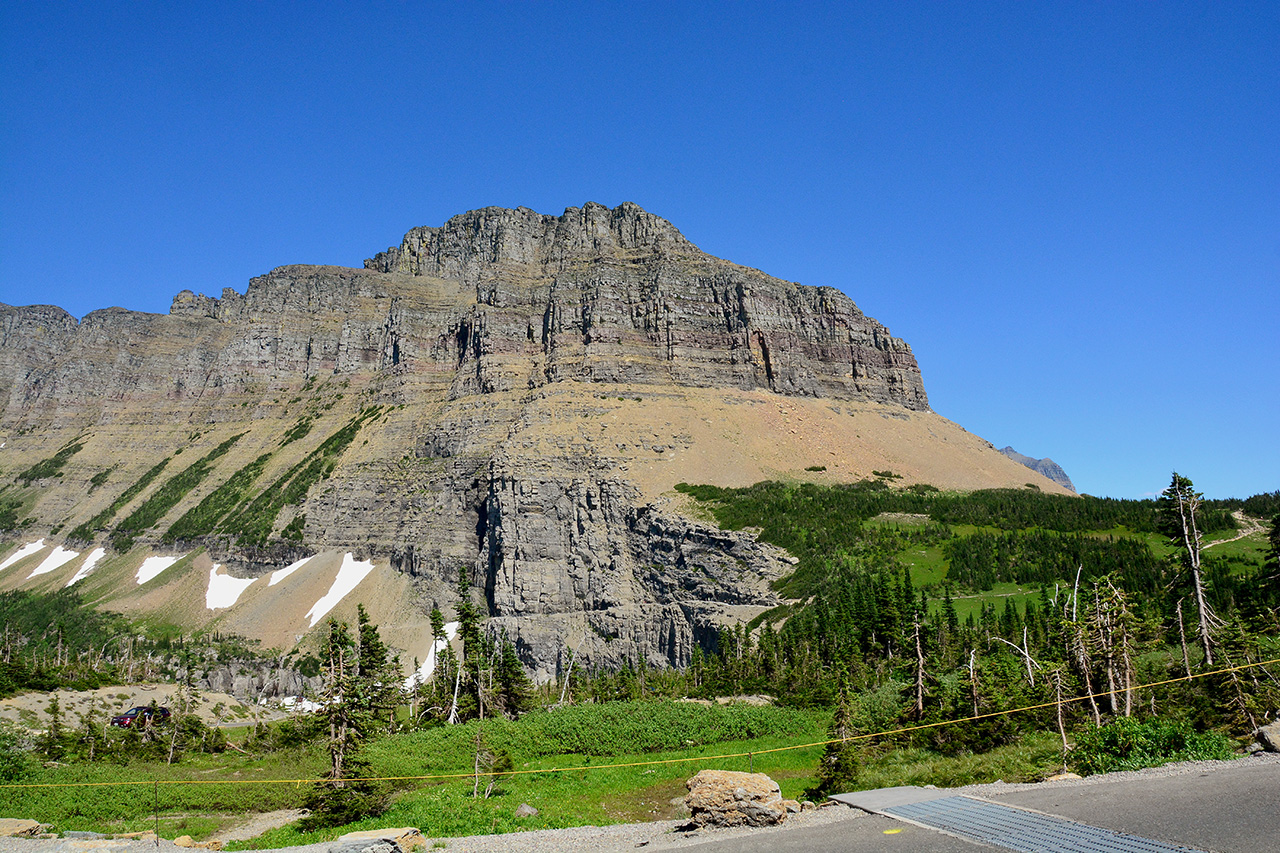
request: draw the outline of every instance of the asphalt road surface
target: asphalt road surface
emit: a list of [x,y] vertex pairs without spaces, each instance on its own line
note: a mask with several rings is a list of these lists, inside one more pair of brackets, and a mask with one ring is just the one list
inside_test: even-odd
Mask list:
[[[1280,760],[1261,763],[1240,762],[1212,763],[1202,768],[1185,764],[1169,775],[1119,773],[1072,782],[1024,786],[989,786],[954,791],[1012,806],[1027,808],[1099,827],[1214,853],[1280,853]],[[876,815],[763,836],[710,841],[688,848],[703,853],[763,853],[770,851],[805,851],[809,853],[882,853],[888,851],[938,851],[942,853],[968,853],[993,848]]]

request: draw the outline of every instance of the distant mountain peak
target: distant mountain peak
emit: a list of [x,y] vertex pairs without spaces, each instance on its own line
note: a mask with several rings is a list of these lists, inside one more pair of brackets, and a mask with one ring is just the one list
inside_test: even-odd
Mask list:
[[1077,491],[1071,480],[1062,467],[1049,458],[1038,459],[1021,454],[1009,445],[999,449],[1000,453],[1024,466],[1041,474],[1052,481],[1074,492]]

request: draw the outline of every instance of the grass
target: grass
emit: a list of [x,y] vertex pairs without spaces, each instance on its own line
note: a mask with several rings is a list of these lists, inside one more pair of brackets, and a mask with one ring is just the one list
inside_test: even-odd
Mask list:
[[[673,818],[685,812],[671,801],[686,794],[684,782],[702,768],[765,772],[778,782],[785,797],[801,800],[814,784],[823,746],[767,751],[825,740],[827,714],[773,707],[703,706],[665,701],[580,705],[530,714],[516,722],[492,720],[392,736],[372,742],[363,750],[376,777],[460,774],[460,778],[395,782],[388,812],[344,827],[307,833],[287,825],[229,849],[257,849],[325,842],[352,830],[414,825],[431,838]],[[0,789],[0,812],[52,823],[56,829],[117,833],[153,829],[157,796],[162,837],[186,834],[199,840],[246,814],[301,806],[309,787],[289,780],[317,778],[327,764],[324,744],[252,757],[233,751],[214,756],[192,755],[173,767],[162,763],[86,764],[39,769],[28,783],[110,783],[99,787]],[[1056,734],[1037,733],[984,754],[945,758],[926,749],[869,745],[865,751],[857,787],[865,789],[903,784],[953,786],[996,780],[1017,781],[1041,779],[1061,768]],[[515,773],[499,779],[490,798],[473,799],[472,757],[477,730],[489,749],[509,751]],[[521,802],[535,806],[539,815],[517,819],[513,812]]]
[[[670,801],[687,793],[684,782],[698,771],[708,768],[766,773],[779,783],[784,798],[803,799],[816,780],[816,767],[824,749],[820,746],[770,753],[764,751],[825,737],[811,731],[806,738],[768,737],[670,752],[612,756],[553,755],[515,764],[520,774],[500,779],[490,799],[472,799],[473,779],[431,783],[397,794],[386,814],[337,829],[302,834],[293,827],[283,827],[230,849],[259,849],[325,842],[347,832],[393,826],[414,826],[431,838],[678,818],[685,812]],[[1061,770],[1060,742],[1054,733],[1035,733],[1017,743],[982,754],[946,758],[925,749],[868,750],[859,777],[858,790],[909,784],[951,787],[1004,780],[1009,782],[1039,780]],[[524,802],[540,810],[536,817],[515,818],[513,809]],[[609,766],[667,759],[674,763],[635,767]],[[755,757],[717,758],[721,754],[758,753]]]
[[[1268,554],[1270,546],[1265,529],[1237,540],[1216,545],[1204,552],[1206,556],[1219,557],[1245,563],[1262,563]],[[1230,535],[1213,538],[1206,537],[1206,544],[1230,538]]]
[[1024,736],[1016,743],[994,749],[985,753],[945,757],[926,749],[910,748],[897,749],[880,755],[864,759],[858,779],[858,790],[866,790],[903,785],[950,787],[987,783],[1001,779],[1007,782],[1038,781],[1061,770],[1061,742],[1057,733],[1035,732]]
[[165,533],[162,541],[168,544],[180,540],[189,540],[211,533],[218,522],[242,503],[271,457],[272,453],[265,453],[235,472],[222,484],[179,518]]
[[285,506],[301,505],[312,486],[331,475],[339,459],[366,423],[379,419],[385,413],[381,407],[373,406],[363,409],[341,428],[331,435],[306,457],[295,465],[251,501],[241,505],[220,523],[219,531],[235,536],[240,544],[264,545],[274,530],[276,519]]
[[60,449],[53,456],[40,461],[16,475],[15,480],[27,485],[34,481],[62,475],[62,470],[70,459],[84,447],[84,438],[77,438]]
[[941,545],[911,547],[899,553],[897,558],[909,569],[912,583],[917,589],[940,586],[947,576],[948,564],[945,554]]
[[953,595],[953,601],[958,617],[963,623],[971,614],[975,620],[979,619],[984,604],[994,604],[998,613],[1003,612],[1007,600],[1012,599],[1021,610],[1029,600],[1039,601],[1039,585],[1021,585],[1009,582],[995,583],[991,590],[975,594]]
[[217,756],[194,756],[180,764],[168,765],[161,762],[133,762],[123,765],[100,762],[43,768],[25,783],[58,784],[82,783],[73,787],[0,788],[0,813],[13,816],[28,816],[53,825],[57,831],[82,830],[113,833],[152,829],[158,797],[162,835],[166,826],[185,820],[186,828],[176,834],[205,835],[218,827],[218,816],[299,807],[305,790],[292,784],[259,784],[268,780],[317,776],[326,759],[319,750],[282,752],[254,758],[231,750]]

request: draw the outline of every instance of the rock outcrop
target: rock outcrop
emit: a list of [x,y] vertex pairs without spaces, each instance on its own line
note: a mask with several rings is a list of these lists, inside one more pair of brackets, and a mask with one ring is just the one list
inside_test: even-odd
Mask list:
[[[1026,477],[982,441],[931,413],[912,350],[835,289],[799,285],[708,256],[666,221],[636,207],[589,204],[554,216],[491,207],[454,217],[439,228],[418,228],[359,268],[285,265],[217,298],[182,291],[166,316],[106,308],[79,320],[52,306],[0,307],[0,463],[12,517],[26,532],[85,549],[131,541],[168,554],[202,548],[241,577],[261,576],[310,553],[352,554],[398,571],[411,599],[381,602],[375,615],[401,636],[406,662],[430,645],[425,616],[435,602],[449,611],[464,567],[495,631],[506,631],[538,679],[562,675],[571,657],[590,667],[637,661],[683,666],[719,629],[779,603],[769,584],[791,569],[784,556],[744,532],[726,532],[688,515],[670,490],[680,480],[738,486],[773,475],[856,479],[881,466],[946,488],[1022,484]],[[289,609],[259,601],[253,617],[178,604],[197,584],[175,576],[164,595],[122,583],[142,558],[112,555],[82,583],[96,598],[129,612],[164,606],[180,624],[226,626],[259,637]],[[289,626],[271,628],[286,647],[311,629],[301,607]],[[0,587],[25,584],[26,571],[0,575]],[[30,583],[69,583],[55,572]],[[110,536],[129,520],[128,537]]]

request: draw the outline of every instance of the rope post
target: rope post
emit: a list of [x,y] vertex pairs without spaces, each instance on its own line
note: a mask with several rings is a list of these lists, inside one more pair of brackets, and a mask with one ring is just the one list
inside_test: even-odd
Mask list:
[[748,753],[749,761],[749,772],[754,772],[754,757],[753,753]]

